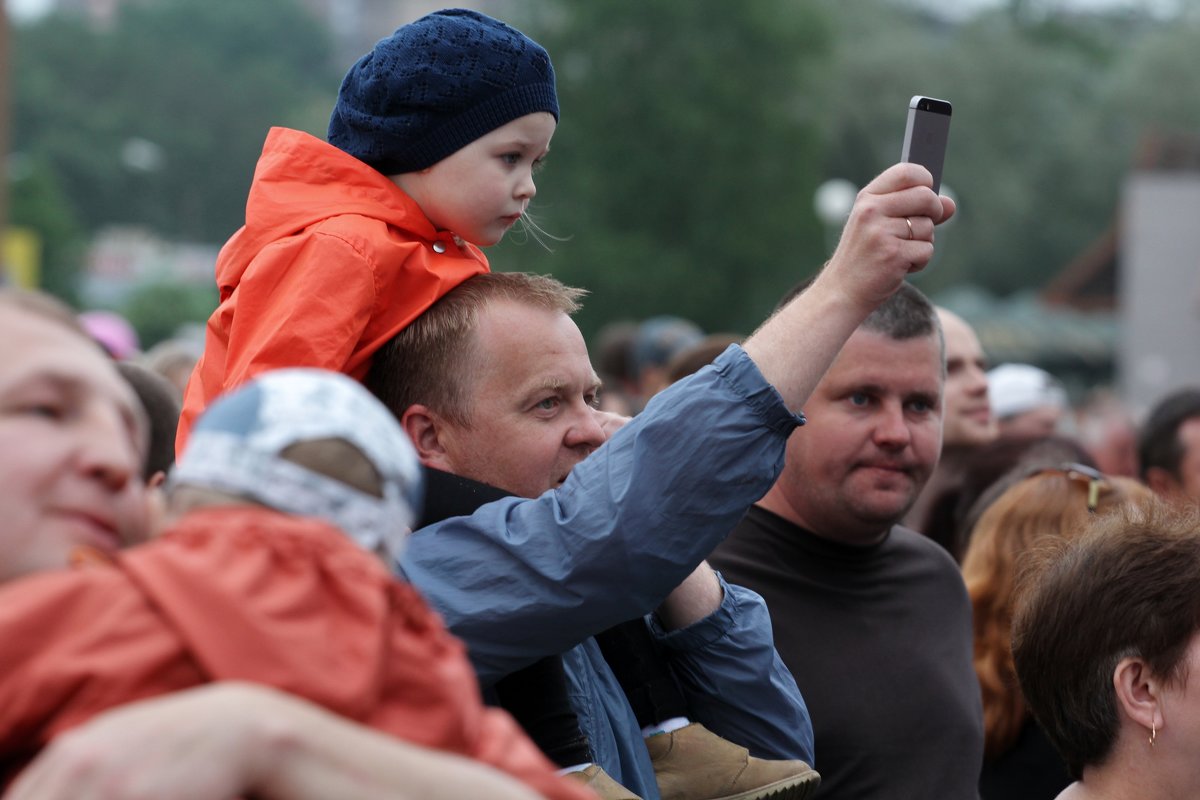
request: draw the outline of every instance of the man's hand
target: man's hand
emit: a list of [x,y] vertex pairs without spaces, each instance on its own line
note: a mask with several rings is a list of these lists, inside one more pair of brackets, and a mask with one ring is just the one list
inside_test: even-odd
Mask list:
[[846,298],[868,312],[892,294],[908,274],[923,269],[933,256],[934,227],[954,215],[956,205],[949,198],[937,196],[932,190],[932,177],[926,168],[916,164],[902,163],[893,166],[879,175],[859,192],[836,249],[819,280],[833,283]]
[[933,227],[953,215],[955,207],[951,199],[934,195],[930,172],[918,164],[900,163],[883,172],[860,191],[833,256],[808,289],[796,297],[747,339],[742,347],[792,410],[800,409],[844,343],[870,313],[895,292],[908,274],[923,268],[933,255]]

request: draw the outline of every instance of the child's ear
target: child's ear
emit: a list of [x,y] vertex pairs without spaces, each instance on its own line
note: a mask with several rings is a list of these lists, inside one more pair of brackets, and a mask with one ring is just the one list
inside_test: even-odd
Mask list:
[[405,410],[400,420],[401,425],[411,440],[423,466],[449,471],[447,452],[442,439],[444,423],[438,415],[422,404],[414,404]]

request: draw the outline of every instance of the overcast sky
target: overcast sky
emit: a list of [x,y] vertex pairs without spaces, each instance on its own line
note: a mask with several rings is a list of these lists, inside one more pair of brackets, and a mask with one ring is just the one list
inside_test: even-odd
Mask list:
[[[1087,9],[1092,8],[1133,7],[1149,8],[1167,13],[1174,11],[1179,7],[1180,0],[1036,0],[1036,4],[1051,8]],[[998,5],[1005,0],[924,0],[909,0],[938,8],[944,11],[951,8],[960,11],[964,16],[982,7]],[[17,20],[26,19],[44,12],[50,5],[53,0],[2,0],[12,17]]]
[[[1038,8],[1076,10],[1122,8],[1136,8],[1147,9],[1166,14],[1172,13],[1180,8],[1180,0],[1032,0],[1031,5]],[[952,10],[962,16],[967,16],[979,9],[1002,4],[1005,0],[952,0],[948,2],[941,0],[908,0],[911,2],[936,8],[943,11]]]

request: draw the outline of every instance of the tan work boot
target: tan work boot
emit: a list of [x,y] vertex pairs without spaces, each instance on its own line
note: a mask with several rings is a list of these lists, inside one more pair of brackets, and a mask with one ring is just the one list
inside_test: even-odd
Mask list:
[[592,764],[584,769],[565,774],[570,778],[584,784],[603,800],[643,800],[641,798],[623,787],[610,776],[597,764]]
[[800,760],[765,760],[750,756],[748,750],[716,735],[696,722],[672,732],[653,735],[645,740],[654,768],[662,800],[806,800],[814,795],[820,782],[819,774]]

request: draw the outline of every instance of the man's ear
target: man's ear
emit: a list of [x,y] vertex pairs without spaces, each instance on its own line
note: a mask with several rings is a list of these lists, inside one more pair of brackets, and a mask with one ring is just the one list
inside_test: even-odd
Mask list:
[[422,404],[413,404],[401,415],[400,424],[412,441],[422,465],[446,471],[452,471],[443,439],[447,424],[440,416]]
[[1145,728],[1149,737],[1151,731],[1157,731],[1163,727],[1163,718],[1160,706],[1161,697],[1164,686],[1163,681],[1152,674],[1148,665],[1142,659],[1134,657],[1125,657],[1118,662],[1113,675],[1113,685],[1120,710],[1133,721]]
[[1176,496],[1182,491],[1182,487],[1171,472],[1161,467],[1151,467],[1146,470],[1145,482],[1148,487],[1161,497],[1171,497]]

